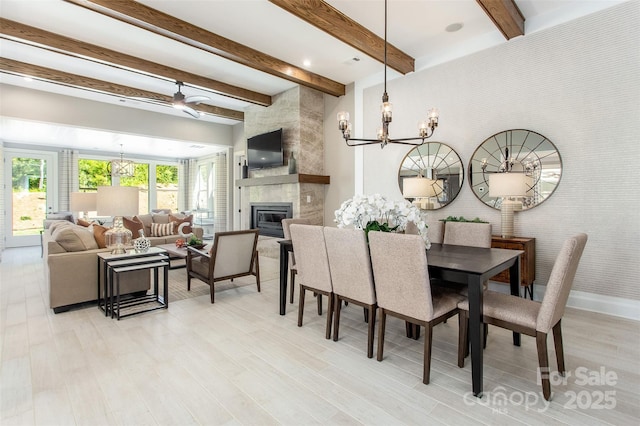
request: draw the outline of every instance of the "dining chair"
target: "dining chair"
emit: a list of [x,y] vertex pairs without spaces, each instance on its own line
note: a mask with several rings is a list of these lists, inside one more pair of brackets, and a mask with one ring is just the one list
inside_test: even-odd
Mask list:
[[248,230],[221,232],[215,233],[213,245],[209,252],[198,250],[192,247],[187,247],[186,265],[187,269],[187,289],[190,290],[192,277],[198,279],[210,285],[210,298],[212,305],[214,301],[214,283],[244,276],[255,275],[258,293],[260,289],[260,275],[257,245],[259,229]]
[[[427,258],[424,242],[419,235],[414,235],[380,232],[368,232],[369,244],[379,315],[377,360],[382,362],[383,356],[386,322],[387,314],[414,324],[425,326],[423,370],[423,383],[428,384],[430,379],[430,371],[432,340],[432,327],[459,313],[457,305],[464,297],[452,292],[442,292],[432,295],[429,277]],[[464,340],[459,340],[459,353],[463,348]]]
[[[580,260],[582,254],[588,238],[586,234],[582,233],[566,239],[556,259],[550,275],[542,302],[533,301],[528,299],[491,291],[483,292],[483,323],[494,325],[516,332],[535,337],[537,349],[540,375],[544,398],[549,401],[551,394],[549,376],[549,364],[547,348],[547,335],[551,330],[553,333],[558,370],[564,377],[565,371],[565,364],[561,328],[561,321]],[[463,301],[458,304],[462,317],[468,318],[468,301]],[[466,342],[468,331],[464,320],[461,331]],[[463,368],[464,356],[459,361],[459,366]]]
[[302,327],[306,289],[317,293],[318,306],[320,306],[322,294],[328,297],[328,303],[325,338],[330,340],[333,311],[333,290],[325,241],[323,227],[314,225],[292,224],[290,229],[293,248],[296,253],[296,261],[300,284],[300,290],[298,312],[298,326]]
[[447,221],[444,227],[444,232],[443,243],[447,244],[489,248],[491,247],[491,224],[487,223],[461,222],[455,222]]
[[[297,273],[297,269],[295,263],[295,256],[293,252],[289,252],[289,263],[290,289],[290,303],[292,304],[294,300],[295,281],[295,277]],[[301,218],[290,218],[282,220],[282,225],[284,237],[285,240],[291,240],[290,227],[291,224],[310,224],[310,220]]]
[[377,306],[374,282],[368,245],[365,232],[360,229],[344,229],[329,227],[325,227],[324,232],[334,296],[334,309],[333,340],[338,342],[342,300],[366,309],[366,318],[368,323],[367,356],[373,358],[374,332]]

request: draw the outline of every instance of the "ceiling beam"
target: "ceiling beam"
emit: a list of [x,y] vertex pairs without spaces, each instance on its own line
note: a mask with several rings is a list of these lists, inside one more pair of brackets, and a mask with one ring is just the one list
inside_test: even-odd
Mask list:
[[[384,64],[384,47],[385,41],[326,2],[321,0],[302,1],[296,0],[268,0],[272,3],[323,31]],[[415,70],[415,62],[413,58],[392,45],[387,43],[387,66],[401,73],[406,74]]]
[[255,92],[177,69],[169,67],[101,47],[9,20],[0,17],[0,34],[42,48],[52,49],[82,59],[90,58],[106,65],[128,68],[155,76],[163,77],[169,80],[176,80],[214,92],[220,95],[264,106],[271,106],[271,96]]
[[[116,84],[88,77],[82,76],[6,58],[0,57],[0,72],[23,76],[29,76],[41,80],[53,83],[120,97],[133,98],[138,101],[143,102],[140,98],[150,99],[151,103],[161,103],[171,107],[172,97],[156,93]],[[204,104],[199,104],[193,108],[200,112],[204,112],[219,117],[239,121],[244,121],[244,112],[232,110]]]
[[507,40],[515,37],[524,35],[524,25],[525,19],[514,0],[476,0]]
[[202,50],[295,83],[309,87],[334,96],[341,96],[345,94],[345,85],[295,66],[273,57],[223,37],[132,0],[64,0],[70,3],[78,5],[102,14]]

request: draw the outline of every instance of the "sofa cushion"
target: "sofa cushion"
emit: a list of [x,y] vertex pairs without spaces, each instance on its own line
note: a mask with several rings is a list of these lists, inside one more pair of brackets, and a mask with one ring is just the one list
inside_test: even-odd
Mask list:
[[64,220],[54,220],[48,224],[48,229],[49,229],[52,234],[56,229],[66,227],[73,226],[74,224],[68,221]]
[[173,221],[168,223],[151,223],[151,237],[157,237],[168,236],[174,234],[173,227],[174,229],[174,225]]
[[152,213],[152,217],[153,223],[156,223],[165,224],[170,222],[169,218],[169,214],[160,213],[156,214],[157,213]]
[[109,228],[103,226],[98,224],[93,224],[90,228],[94,238],[99,248],[106,248],[106,246],[105,235],[104,235]]
[[134,219],[136,219],[143,223],[144,227],[144,231],[146,236],[150,236],[151,234],[151,224],[153,223],[153,219],[151,214],[145,214],[143,215],[138,215],[134,216]]
[[[144,233],[144,224],[136,217],[128,217],[124,216],[123,219],[123,224],[125,228],[129,229],[132,233],[132,238],[138,238],[140,235],[139,231],[142,230]],[[146,233],[145,231],[145,235],[149,235]]]
[[58,226],[53,230],[51,232],[52,238],[62,247],[68,252],[72,252],[90,250],[99,248],[94,236],[89,232],[87,228],[77,225],[72,225],[70,226]]
[[191,225],[193,221],[193,215],[186,216],[177,214],[178,215],[169,214],[169,220],[174,223],[173,233],[178,234],[179,226],[183,223],[188,223],[189,225],[184,227],[181,231],[185,234],[193,233]]

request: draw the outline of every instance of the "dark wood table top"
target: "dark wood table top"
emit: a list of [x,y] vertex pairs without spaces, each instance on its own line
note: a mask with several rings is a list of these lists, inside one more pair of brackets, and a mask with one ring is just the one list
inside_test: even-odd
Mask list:
[[483,274],[523,253],[522,251],[506,249],[486,248],[452,245],[448,245],[432,243],[431,247],[427,252],[427,259],[428,265],[437,268],[468,273],[479,274]]

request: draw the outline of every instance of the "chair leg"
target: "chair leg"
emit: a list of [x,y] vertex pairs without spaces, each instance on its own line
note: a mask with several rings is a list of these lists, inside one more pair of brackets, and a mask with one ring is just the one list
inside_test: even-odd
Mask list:
[[557,321],[559,322],[553,327],[553,331],[554,343],[556,355],[558,370],[560,374],[564,376],[566,371],[565,368],[563,345],[561,326],[561,321]]
[[292,305],[294,301],[295,285],[295,277],[296,273],[295,270],[291,270],[290,275],[291,290],[290,293],[290,302]]
[[305,296],[306,289],[302,286],[300,286],[299,293],[300,293],[299,297],[298,316],[298,327],[302,327]]
[[483,326],[484,337],[483,342],[483,349],[487,349],[486,348],[488,333],[488,324],[484,323]]
[[464,360],[466,356],[466,350],[468,350],[468,328],[467,330],[468,323],[467,318],[466,311],[460,310],[458,316],[459,328],[458,351],[458,367],[463,369],[464,365]]
[[432,322],[430,322],[425,325],[424,350],[423,369],[423,384],[429,384],[430,378],[431,351],[432,345],[432,334],[433,326]]
[[386,323],[386,313],[383,308],[379,308],[379,317],[378,340],[377,357],[377,361],[382,361],[383,357],[384,343]]
[[318,315],[322,315],[322,295],[319,293],[316,294],[317,300],[317,305]]
[[256,251],[255,260],[255,271],[257,290],[259,292],[261,292],[260,273],[259,261],[259,257],[258,254]]
[[367,350],[367,354],[368,358],[373,358],[374,334],[375,328],[376,310],[375,306],[371,305],[366,312],[368,312],[368,339],[367,343],[368,345]]
[[327,340],[331,338],[331,331],[333,315],[334,305],[334,298],[332,293],[331,292],[328,296],[327,320],[327,321],[325,337]]
[[188,273],[187,275],[187,290],[190,291],[191,283],[191,277]]
[[551,392],[550,389],[548,353],[547,350],[547,333],[536,332],[536,342],[538,354],[540,374],[542,385],[544,399],[549,401]]
[[334,341],[338,341],[339,335],[339,327],[341,311],[341,300],[339,295],[335,294],[334,297],[334,307],[335,305],[334,312],[333,339]]
[[214,283],[212,282],[209,283],[210,287],[210,296],[211,304],[215,303],[214,302],[214,294],[215,296],[214,287]]

